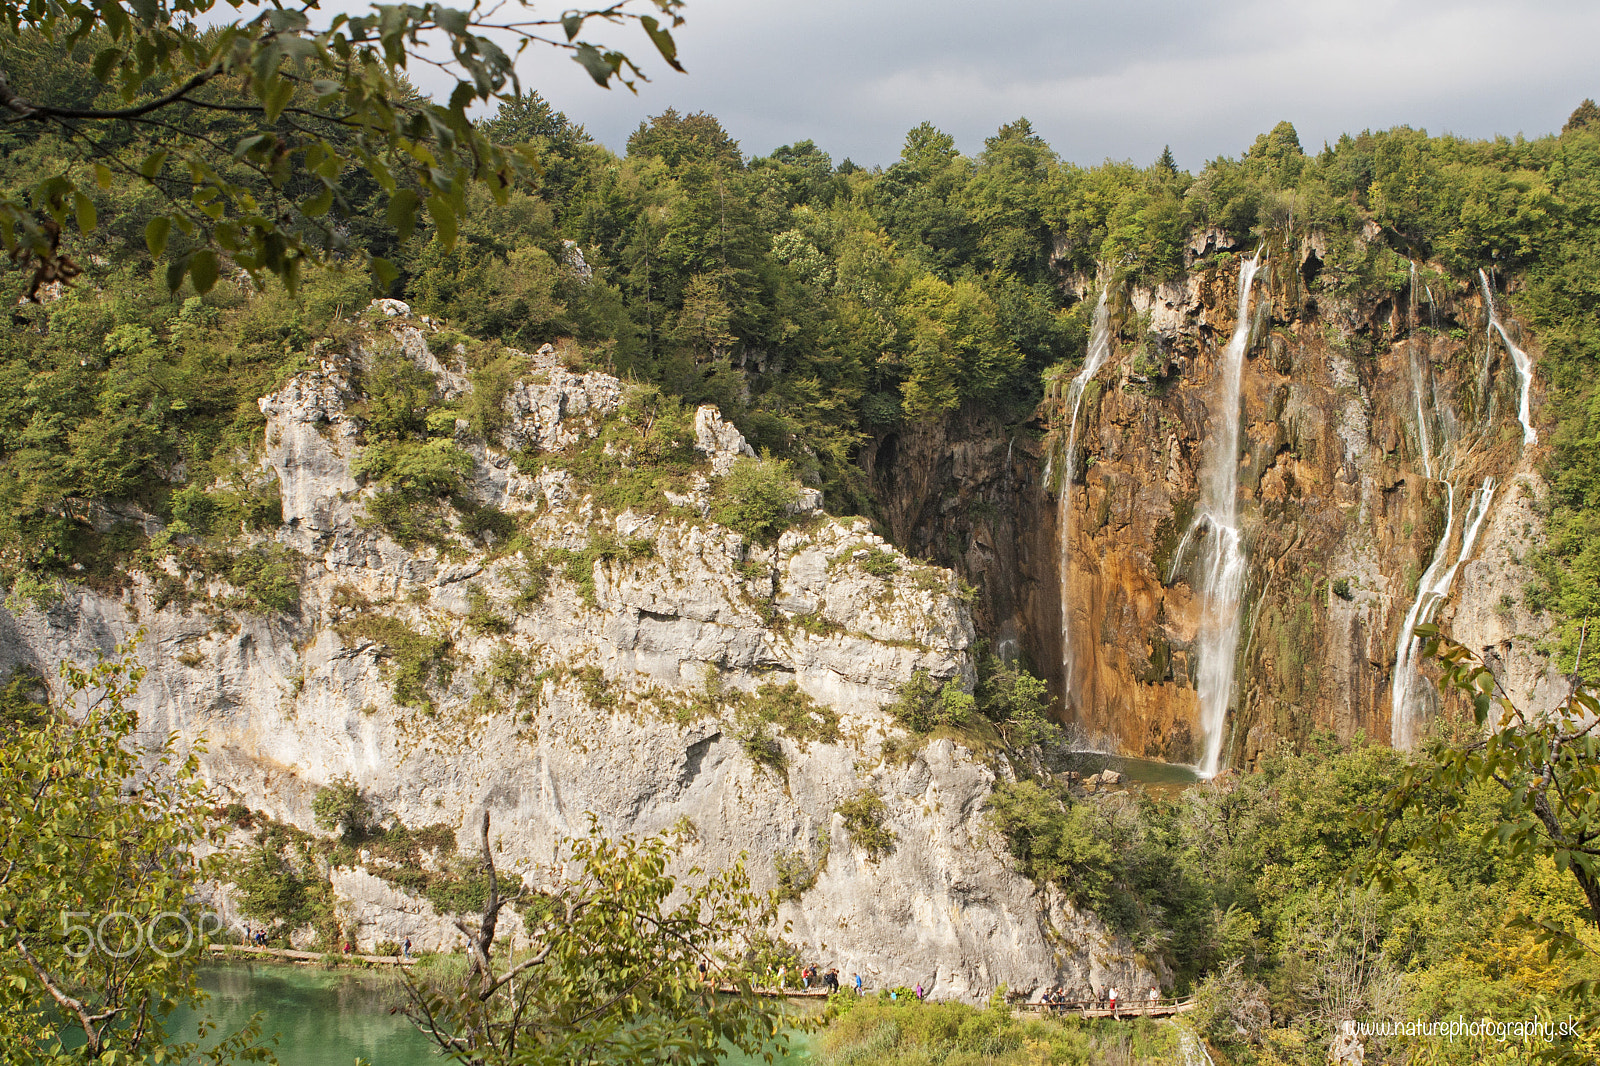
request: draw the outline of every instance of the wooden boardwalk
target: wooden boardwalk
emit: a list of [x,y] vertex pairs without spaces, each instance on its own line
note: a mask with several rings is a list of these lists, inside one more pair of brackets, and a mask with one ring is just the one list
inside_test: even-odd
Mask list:
[[1148,1017],[1166,1017],[1189,1012],[1196,1008],[1196,999],[1192,997],[1182,1000],[1159,1000],[1155,1002],[1118,1003],[1115,1012],[1101,1001],[1071,1001],[1060,1004],[1030,1003],[1021,1006],[1016,1013],[1020,1015],[1071,1015],[1083,1018],[1109,1018],[1119,1020],[1129,1020]]
[[384,965],[410,966],[415,964],[415,959],[401,956],[373,955],[351,953],[347,955],[339,952],[321,953],[247,945],[212,943],[208,949],[215,954],[224,955],[244,954],[253,956],[277,958],[298,962],[322,962],[331,955],[339,961],[359,962]]

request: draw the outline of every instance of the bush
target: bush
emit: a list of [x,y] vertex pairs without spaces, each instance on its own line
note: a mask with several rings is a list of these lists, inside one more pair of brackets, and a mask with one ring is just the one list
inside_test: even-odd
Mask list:
[[839,713],[831,707],[818,703],[800,689],[796,682],[791,681],[782,686],[769,684],[760,686],[754,694],[742,694],[738,710],[741,716],[755,722],[773,725],[784,735],[802,742],[838,743],[841,738]]
[[273,544],[252,548],[237,555],[227,570],[227,581],[245,592],[250,599],[250,606],[274,612],[286,612],[295,609],[299,602],[299,576],[295,558],[292,552],[281,545]]
[[863,788],[853,796],[841,802],[834,810],[840,815],[853,841],[866,852],[869,860],[874,863],[892,850],[897,840],[897,835],[883,824],[889,811],[882,798],[869,788]]
[[317,791],[313,800],[313,812],[316,825],[324,830],[338,830],[347,841],[358,840],[370,830],[373,813],[359,786],[349,774],[334,780]]
[[397,618],[367,613],[337,627],[337,632],[345,639],[368,639],[381,646],[381,656],[389,659],[392,694],[397,703],[431,712],[433,708],[428,689],[429,683],[448,684],[454,669],[453,644],[447,636],[430,637],[417,632]]
[[996,723],[1008,743],[1017,748],[1033,745],[1058,746],[1064,742],[1063,730],[1048,715],[1050,702],[1047,683],[1012,663],[1002,662],[991,655],[982,660],[984,664],[978,688],[978,707],[984,716]]
[[874,549],[857,563],[863,571],[875,577],[886,578],[900,570],[900,562],[894,553],[880,549]]
[[900,687],[897,701],[886,708],[897,722],[916,733],[925,734],[940,726],[961,726],[969,720],[975,708],[975,698],[961,690],[956,682],[938,683],[924,670],[917,670],[910,681]]
[[760,543],[771,543],[787,525],[790,507],[797,499],[800,486],[793,476],[788,462],[783,460],[742,458],[714,485],[710,513],[711,519]]
[[1055,882],[1081,904],[1100,911],[1109,902],[1118,864],[1118,851],[1111,828],[1092,806],[1076,803],[1062,793],[1031,780],[1000,782],[991,794],[986,807],[991,823],[1001,832],[1024,874],[1037,882]]
[[779,741],[772,733],[770,725],[759,719],[751,719],[742,723],[736,730],[734,734],[748,757],[758,766],[766,768],[779,774],[786,768],[786,757]]

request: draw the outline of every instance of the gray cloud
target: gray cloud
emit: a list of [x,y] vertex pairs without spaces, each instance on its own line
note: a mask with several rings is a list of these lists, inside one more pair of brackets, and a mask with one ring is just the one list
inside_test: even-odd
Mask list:
[[677,35],[687,77],[650,60],[642,34],[615,37],[654,77],[637,94],[596,88],[574,64],[549,53],[531,58],[521,76],[600,140],[618,151],[641,119],[669,108],[713,113],[750,154],[809,137],[833,154],[867,164],[893,162],[907,129],[926,119],[953,134],[965,152],[976,152],[999,125],[1025,115],[1064,158],[1088,165],[1110,157],[1148,163],[1169,143],[1183,165],[1194,169],[1216,155],[1237,155],[1280,119],[1294,122],[1308,150],[1343,133],[1403,124],[1475,137],[1549,133],[1585,96],[1598,96],[1591,48],[1600,35],[1600,4],[1555,0],[1516,6],[1481,0],[1270,0],[1136,0],[1120,4],[1002,0],[979,7],[954,0],[691,0]]

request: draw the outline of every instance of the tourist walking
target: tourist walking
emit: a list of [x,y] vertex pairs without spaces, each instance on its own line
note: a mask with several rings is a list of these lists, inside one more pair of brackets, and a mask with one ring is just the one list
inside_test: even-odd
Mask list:
[[859,973],[852,973],[852,979],[854,990],[857,996],[862,995],[863,987],[863,982]]
[[1108,995],[1109,1009],[1114,1017],[1116,1010],[1116,1003],[1118,994],[1117,990],[1114,986],[1108,990]]

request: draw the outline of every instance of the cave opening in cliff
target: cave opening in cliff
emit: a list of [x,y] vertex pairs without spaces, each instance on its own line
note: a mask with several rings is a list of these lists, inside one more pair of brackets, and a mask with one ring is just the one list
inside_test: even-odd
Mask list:
[[1322,258],[1313,250],[1308,252],[1301,267],[1301,274],[1305,289],[1310,290],[1319,276],[1324,265]]

